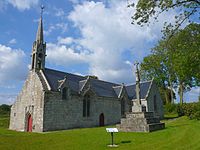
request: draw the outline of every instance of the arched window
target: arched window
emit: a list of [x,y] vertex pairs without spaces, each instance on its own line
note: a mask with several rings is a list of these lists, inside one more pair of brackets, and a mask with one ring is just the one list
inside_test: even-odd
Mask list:
[[121,115],[123,116],[125,113],[125,100],[123,99],[121,99]]
[[67,99],[67,88],[65,86],[62,90],[62,99],[65,100]]
[[90,115],[90,97],[91,96],[88,95],[84,96],[83,103],[83,117],[89,117]]

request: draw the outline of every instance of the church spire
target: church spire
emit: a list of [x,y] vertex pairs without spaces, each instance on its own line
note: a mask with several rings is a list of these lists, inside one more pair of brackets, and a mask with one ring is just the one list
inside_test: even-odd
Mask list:
[[45,65],[46,49],[46,43],[44,43],[43,30],[43,21],[42,17],[44,6],[41,6],[41,14],[38,27],[36,38],[36,40],[33,44],[32,53],[32,59],[31,70],[35,71],[39,70],[43,70],[45,69]]
[[40,21],[39,22],[37,34],[36,38],[36,42],[41,43],[43,43],[43,26],[42,17],[40,17]]
[[43,43],[43,20],[42,16],[43,14],[44,6],[41,6],[41,14],[39,22],[37,34],[36,38],[36,42]]

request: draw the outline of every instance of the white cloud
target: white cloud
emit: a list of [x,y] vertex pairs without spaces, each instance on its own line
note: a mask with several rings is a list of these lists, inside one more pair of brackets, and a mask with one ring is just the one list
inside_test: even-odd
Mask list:
[[[92,2],[84,2],[75,6],[73,10],[68,17],[80,31],[82,36],[77,42],[85,48],[90,50],[92,54],[90,58],[90,65],[89,72],[100,77],[101,78],[106,80],[126,82],[131,82],[135,80],[132,74],[132,69],[130,65],[130,61],[135,61],[137,59],[141,59],[150,52],[150,48],[151,44],[160,38],[161,34],[160,32],[164,21],[170,20],[174,14],[168,15],[168,16],[164,14],[159,18],[160,22],[153,24],[149,26],[142,27],[135,25],[134,26],[130,23],[132,22],[131,17],[135,10],[127,8],[127,3],[124,1],[112,1],[108,2],[110,7],[105,6],[105,3],[101,2]],[[123,58],[123,53],[129,52],[133,55],[128,57],[132,59],[130,60]]]
[[15,7],[20,10],[30,9],[31,7],[37,5],[39,1],[40,0],[8,0],[8,4],[9,3],[13,5],[13,7]]
[[63,37],[58,37],[57,40],[58,40],[58,44],[64,44],[68,45],[73,43],[74,39],[71,37],[61,38]]
[[[153,42],[154,42],[160,38],[161,34],[160,32],[164,22],[171,19],[174,13],[169,14],[167,15],[163,14],[159,17],[160,22],[146,26],[142,28],[136,25],[133,26],[131,23],[132,22],[131,17],[135,10],[127,8],[127,4],[125,1],[113,0],[106,3],[106,4],[110,4],[105,6],[105,3],[101,2],[88,1],[79,3],[77,0],[73,11],[69,14],[68,19],[72,21],[75,27],[80,31],[81,37],[78,39],[71,39],[68,37],[61,38],[61,37],[58,38],[58,42],[54,48],[55,49],[57,48],[56,52],[53,52],[51,47],[50,53],[49,60],[50,60],[65,66],[66,62],[72,65],[76,60],[78,63],[82,62],[90,64],[88,70],[89,74],[95,75],[102,79],[116,82],[133,82],[134,78],[132,72],[131,63],[137,59],[142,60],[143,57],[149,53]],[[127,52],[130,53],[128,59],[122,55]],[[67,48],[63,44],[67,45],[72,44],[71,48]],[[79,52],[82,50],[83,52]]]
[[12,80],[12,83],[16,81],[24,80],[27,72],[27,66],[24,60],[25,56],[25,54],[22,50],[18,49],[18,50],[11,49],[11,48],[0,44],[0,80],[0,85],[4,85],[8,86],[11,82]]
[[83,52],[77,52],[71,48],[66,47],[66,45],[62,45],[58,44],[48,43],[47,46],[47,61],[54,64],[59,65],[69,66],[71,65],[84,63],[88,62],[87,61],[88,56],[87,58],[86,52],[82,51]]
[[53,32],[53,31],[57,30],[61,30],[62,33],[65,33],[68,29],[68,25],[65,23],[58,23],[54,25],[50,25],[47,31],[46,29],[44,32],[44,34],[47,36]]
[[0,94],[0,105],[3,104],[13,104],[13,103],[15,100],[17,96],[18,95],[12,94]]
[[9,44],[16,44],[17,42],[17,40],[13,38],[13,40],[12,38],[9,42]]
[[63,9],[59,9],[55,8],[56,13],[55,14],[56,17],[61,17],[65,16],[65,11],[64,13]]

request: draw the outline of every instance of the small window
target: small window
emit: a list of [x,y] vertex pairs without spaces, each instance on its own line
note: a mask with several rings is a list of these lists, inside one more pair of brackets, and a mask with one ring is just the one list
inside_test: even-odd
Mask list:
[[16,115],[16,113],[14,113],[14,118]]
[[157,100],[155,99],[157,99],[155,94],[154,96],[154,111],[157,112]]
[[83,100],[83,117],[89,117],[90,115],[90,96],[88,95],[86,95]]
[[43,55],[42,53],[39,53],[38,57],[41,59],[42,59]]
[[35,59],[35,54],[33,54],[32,59],[32,69],[34,69]]
[[42,66],[41,60],[38,60],[38,68],[41,68]]
[[67,88],[65,86],[62,90],[62,99],[65,100],[67,99]]

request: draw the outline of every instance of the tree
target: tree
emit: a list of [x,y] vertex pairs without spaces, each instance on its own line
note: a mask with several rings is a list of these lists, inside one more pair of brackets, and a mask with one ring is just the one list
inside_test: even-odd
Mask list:
[[8,114],[10,111],[11,106],[5,104],[1,104],[3,105],[0,105],[0,114]]
[[182,105],[183,101],[183,95],[184,91],[189,91],[192,87],[199,86],[200,76],[200,71],[199,73],[200,67],[200,39],[200,24],[196,24],[192,23],[186,27],[182,30],[180,30],[167,42],[168,46],[168,50],[172,58],[173,69],[176,74],[177,81],[178,85],[178,92],[180,96],[180,102]]
[[177,30],[173,37],[168,36],[161,40],[159,42],[152,50],[152,54],[144,58],[141,68],[144,70],[145,74],[148,78],[154,76],[156,80],[159,84],[161,88],[165,88],[170,87],[177,88],[179,92],[180,98],[180,103],[183,104],[183,93],[195,86],[199,86],[200,80],[200,51],[200,25],[192,23],[181,30]]
[[165,46],[165,42],[164,41],[160,41],[157,46],[155,46],[152,50],[152,54],[151,54],[143,59],[143,61],[141,65],[142,78],[145,80],[151,80],[153,77],[159,87],[159,90],[161,94],[163,101],[165,104],[173,102],[174,96],[174,94],[172,86],[172,82],[175,82],[175,78],[171,68],[171,64],[169,61],[169,55],[167,54],[167,50]]
[[[150,18],[154,18],[156,21],[160,14],[164,12],[168,12],[169,10],[176,9],[178,13],[179,12],[177,16],[175,16],[175,20],[176,20],[174,27],[174,30],[176,30],[187,20],[189,20],[189,22],[193,22],[193,16],[196,16],[196,20],[198,18],[199,20],[200,14],[199,12],[200,8],[200,0],[139,0],[136,5],[136,11],[133,15],[132,20],[133,18],[133,23],[136,23],[140,25],[148,24],[150,19]],[[171,22],[169,25],[170,26],[172,26]],[[131,6],[135,6],[133,5],[128,5]]]

